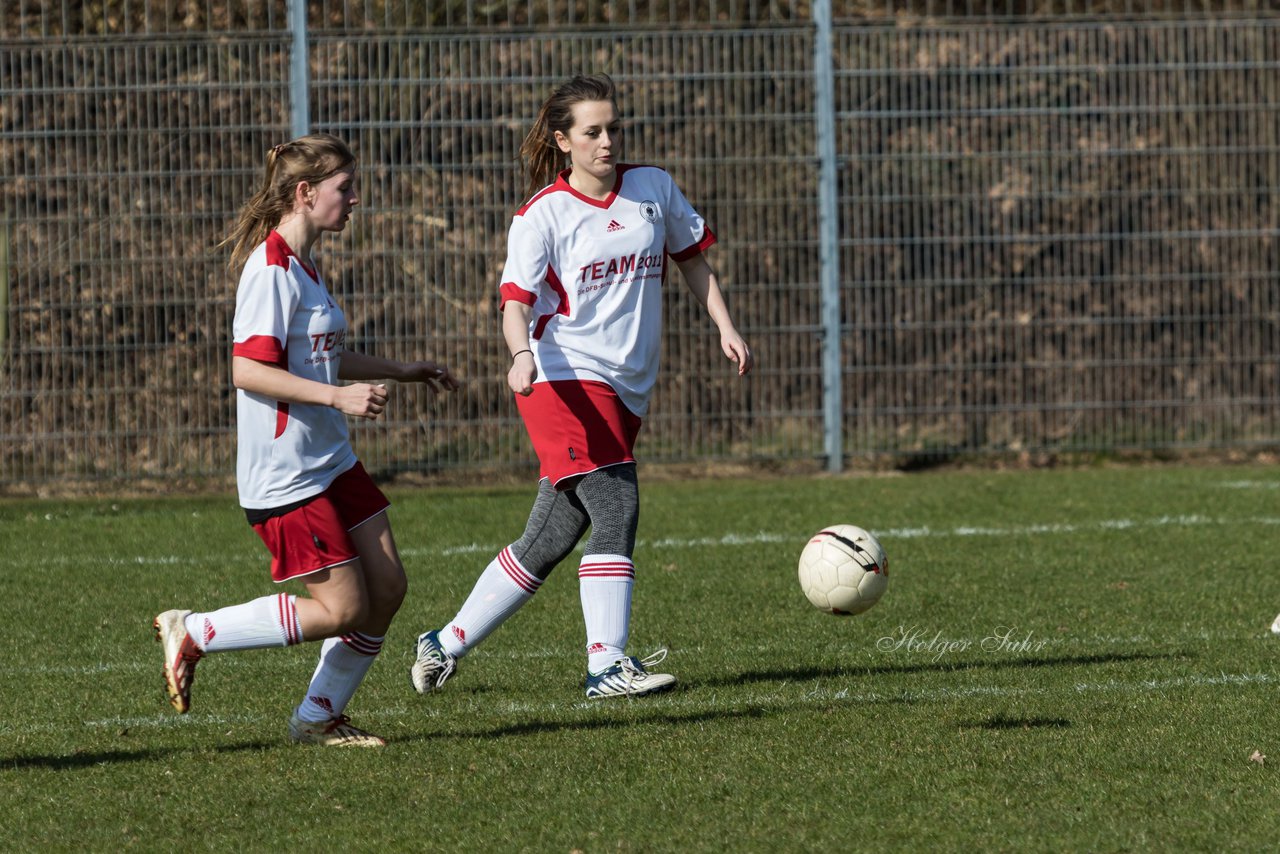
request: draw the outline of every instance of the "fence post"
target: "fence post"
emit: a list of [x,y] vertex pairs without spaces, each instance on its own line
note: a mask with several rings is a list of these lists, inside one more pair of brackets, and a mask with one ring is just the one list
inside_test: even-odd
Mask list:
[[306,135],[310,129],[308,91],[309,93],[309,66],[306,5],[305,0],[288,0],[288,18],[292,41],[290,61],[290,82],[291,138],[296,138]]
[[819,217],[819,273],[823,350],[822,364],[824,450],[828,472],[840,472],[843,467],[843,425],[841,352],[842,347],[840,291],[837,157],[835,135],[832,13],[830,0],[814,0],[812,8],[815,25],[814,82],[817,141]]
[[0,367],[7,362],[8,346],[10,290],[10,242],[9,235],[10,227],[8,218],[0,218]]

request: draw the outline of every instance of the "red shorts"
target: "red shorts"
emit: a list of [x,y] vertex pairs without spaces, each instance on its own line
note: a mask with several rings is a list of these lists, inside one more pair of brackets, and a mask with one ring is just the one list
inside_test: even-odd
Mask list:
[[635,461],[633,449],[642,421],[622,403],[614,390],[604,381],[555,380],[534,384],[530,396],[516,395],[517,405],[540,462],[540,476],[547,478],[555,485],[566,478],[587,473],[603,467]]
[[307,575],[348,562],[359,556],[349,531],[386,510],[390,503],[358,461],[353,467],[337,477],[325,491],[297,506],[252,525],[272,555],[271,574],[276,583]]

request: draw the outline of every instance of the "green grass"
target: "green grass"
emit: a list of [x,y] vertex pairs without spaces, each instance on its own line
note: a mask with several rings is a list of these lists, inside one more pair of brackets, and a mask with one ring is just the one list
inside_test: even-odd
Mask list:
[[[1266,628],[1280,606],[1280,469],[1203,466],[1020,472],[943,472],[895,476],[645,483],[631,651],[668,647],[679,691],[649,700],[586,703],[581,697],[582,629],[574,572],[562,566],[532,602],[467,659],[444,691],[423,699],[407,682],[412,637],[449,619],[485,562],[520,532],[534,488],[392,491],[392,522],[411,577],[410,596],[350,714],[392,742],[380,751],[319,750],[286,744],[285,721],[310,676],[318,646],[214,656],[201,663],[191,715],[176,716],[163,701],[150,617],[167,607],[211,608],[271,593],[264,551],[230,498],[0,502],[0,597],[4,613],[0,673],[0,850],[639,851],[1023,850],[1259,850],[1273,845],[1280,751],[1276,711],[1280,643]],[[876,531],[890,556],[891,582],[883,602],[859,618],[832,618],[807,606],[795,580],[795,559],[810,533],[838,521]]]

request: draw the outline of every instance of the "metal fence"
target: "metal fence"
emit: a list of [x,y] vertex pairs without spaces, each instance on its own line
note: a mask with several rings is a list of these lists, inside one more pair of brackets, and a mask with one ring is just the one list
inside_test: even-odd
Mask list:
[[[953,455],[1265,446],[1275,444],[1280,325],[1277,188],[1280,162],[1280,19],[1268,5],[1199,10],[1154,4],[1097,17],[1072,4],[935,3],[836,7],[831,37],[838,216],[840,463]],[[666,297],[664,370],[638,450],[644,460],[824,460],[822,267],[814,28],[807,3],[356,3],[308,3],[309,125],[350,139],[360,158],[362,206],[345,234],[320,246],[327,280],[352,320],[354,346],[399,358],[428,354],[452,363],[467,380],[461,393],[435,401],[401,388],[386,420],[354,431],[361,458],[380,474],[528,467],[533,460],[506,389],[495,294],[510,214],[521,200],[516,150],[542,96],[575,70],[607,70],[620,82],[629,159],[665,165],[722,239],[713,253],[737,321],[761,358],[758,373],[745,384],[730,376],[708,321],[674,275]],[[0,4],[0,484],[225,476],[234,458],[233,396],[228,378],[234,276],[214,247],[258,179],[266,149],[289,136],[292,38],[285,4]]]

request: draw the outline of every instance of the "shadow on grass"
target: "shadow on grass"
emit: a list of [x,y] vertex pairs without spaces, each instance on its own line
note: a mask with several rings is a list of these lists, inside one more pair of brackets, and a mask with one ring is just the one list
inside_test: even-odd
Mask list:
[[1040,728],[1054,728],[1058,729],[1069,728],[1074,725],[1071,720],[1060,718],[1025,717],[1011,717],[1003,715],[996,715],[984,720],[959,724],[961,729],[968,729],[973,728],[991,730],[1028,730]]
[[1069,666],[1088,666],[1143,661],[1191,659],[1193,655],[1186,652],[1164,653],[1116,653],[1112,654],[954,662],[934,662],[900,665],[886,665],[858,668],[818,668],[810,667],[749,671],[703,680],[697,684],[711,686],[734,685],[755,682],[788,682],[827,678],[858,676],[880,676],[904,674],[961,672],[972,670],[993,670]]
[[496,726],[463,732],[427,733],[400,736],[395,739],[396,744],[419,741],[482,739],[549,734],[568,731],[627,730],[647,724],[676,725],[769,717],[778,714],[782,709],[754,706],[738,709],[720,709],[685,713],[665,711],[654,705],[643,717],[613,717],[588,720],[543,720]]
[[[791,683],[830,678],[869,677],[905,674],[962,672],[972,670],[1105,665],[1109,664],[1195,658],[1191,652],[1179,651],[1164,653],[1131,653],[959,662],[936,662],[856,668],[810,667],[748,671],[687,683],[676,690],[676,694],[708,688],[766,682]],[[587,720],[541,720],[486,727],[464,732],[424,732],[394,737],[393,744],[428,742],[441,739],[497,738],[543,734],[574,730],[623,730],[646,724],[684,724],[769,717],[795,710],[793,703],[775,706],[678,712],[654,705],[641,717],[612,717]],[[158,760],[170,755],[190,756],[192,748],[150,748],[134,750],[108,750],[67,755],[0,757],[0,771],[33,768],[72,770],[103,764]],[[1012,718],[1000,715],[980,721],[964,723],[960,727],[999,730],[1072,727],[1071,720],[1056,718]],[[282,745],[277,741],[257,741],[210,746],[206,749],[222,753],[273,749]],[[884,697],[871,702],[910,703],[910,697]]]
[[[164,748],[149,747],[133,750],[118,749],[97,751],[79,751],[69,754],[0,757],[0,774],[5,771],[39,768],[57,771],[70,771],[99,765],[158,760],[173,755],[189,758],[194,751],[190,748]],[[235,744],[212,745],[204,749],[220,753],[231,753],[245,751],[259,751],[280,747],[284,741],[267,741],[244,742]]]
[[[755,682],[793,683],[826,678],[938,672],[959,672],[984,668],[1000,669],[1055,666],[1100,665],[1129,662],[1193,658],[1188,652],[1168,653],[1133,653],[1010,660],[998,662],[939,663],[861,668],[806,668],[748,672],[689,683],[677,689],[677,694],[709,687],[738,685]],[[573,730],[621,730],[647,724],[674,725],[767,717],[793,712],[798,705],[784,702],[776,705],[684,712],[665,709],[658,705],[651,706],[642,717],[604,718],[585,720],[540,720],[476,729],[464,732],[437,733],[402,736],[396,739],[396,743],[445,739],[496,738],[544,734]],[[960,726],[992,729],[1068,728],[1073,725],[1070,720],[1058,718],[1011,718],[997,716],[983,721],[965,723]],[[910,697],[886,697],[861,701],[848,698],[848,702],[898,703],[914,702]],[[831,702],[845,702],[846,698],[832,697]]]

